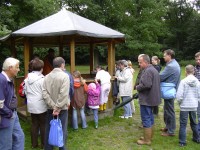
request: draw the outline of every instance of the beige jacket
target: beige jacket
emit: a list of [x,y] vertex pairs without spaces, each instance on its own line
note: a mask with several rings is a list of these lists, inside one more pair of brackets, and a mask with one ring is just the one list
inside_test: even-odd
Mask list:
[[42,93],[44,100],[46,103],[48,107],[48,109],[56,109],[67,110],[70,103],[69,94],[70,83],[69,76],[59,68],[54,68],[49,74],[45,76],[43,85],[43,89]]

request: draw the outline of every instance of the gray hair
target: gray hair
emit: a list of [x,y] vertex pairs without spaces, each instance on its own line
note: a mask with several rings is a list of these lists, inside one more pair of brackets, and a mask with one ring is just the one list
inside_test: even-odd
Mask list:
[[140,54],[139,56],[138,54],[138,59],[142,56],[146,54]]
[[56,57],[55,59],[54,57],[53,63],[53,67],[56,68],[60,68],[62,64],[65,64],[65,60],[61,57]]
[[138,58],[143,58],[143,59],[146,63],[150,64],[150,57],[148,55],[144,54],[142,55]]
[[5,60],[3,64],[2,70],[4,71],[9,70],[9,67],[13,67],[17,65],[17,63],[18,65],[20,61],[17,59],[10,57],[6,59]]
[[186,73],[189,74],[194,74],[194,66],[192,65],[187,65],[185,68]]
[[125,60],[121,60],[120,63],[121,64],[125,66],[126,68],[128,66],[128,62]]

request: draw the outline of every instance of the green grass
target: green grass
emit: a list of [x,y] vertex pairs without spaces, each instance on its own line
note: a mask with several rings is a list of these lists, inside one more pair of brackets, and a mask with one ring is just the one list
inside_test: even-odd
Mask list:
[[[94,130],[94,125],[93,121],[88,123],[88,129],[81,129],[79,124],[79,131],[73,131],[70,125],[68,128],[68,135],[67,146],[69,150],[153,150],[179,150],[178,136],[179,124],[179,106],[175,101],[176,121],[177,126],[176,133],[176,137],[161,137],[159,129],[164,127],[163,116],[163,102],[159,107],[160,111],[158,117],[155,118],[154,136],[153,141],[151,146],[140,146],[135,143],[139,138],[139,137],[143,135],[143,130],[137,127],[141,124],[138,101],[135,99],[136,112],[133,117],[126,120],[120,119],[118,116],[123,114],[123,109],[121,108],[114,112],[114,117],[107,117],[103,119],[99,120],[99,128]],[[30,133],[30,122],[26,121],[21,121],[21,124],[26,136],[25,141],[25,150],[29,150],[31,146]],[[187,132],[187,146],[181,149],[186,150],[195,150],[199,149],[199,145],[193,142],[192,141],[192,134],[188,121]],[[136,76],[138,69],[136,69],[135,77]],[[182,75],[184,71],[182,68]],[[184,75],[181,76],[184,77]]]

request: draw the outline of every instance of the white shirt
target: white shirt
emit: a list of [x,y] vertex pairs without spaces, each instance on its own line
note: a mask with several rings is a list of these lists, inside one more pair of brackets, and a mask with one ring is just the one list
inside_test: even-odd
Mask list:
[[110,75],[107,71],[103,70],[99,70],[101,71],[98,71],[96,75],[96,79],[100,80],[101,81],[101,85],[105,84],[106,83],[110,83],[111,76]]

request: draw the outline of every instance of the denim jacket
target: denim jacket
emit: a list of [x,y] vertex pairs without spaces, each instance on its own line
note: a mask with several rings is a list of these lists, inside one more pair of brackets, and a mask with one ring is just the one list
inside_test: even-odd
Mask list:
[[160,81],[163,82],[170,83],[174,83],[175,85],[176,90],[178,87],[178,85],[180,81],[180,67],[178,63],[175,59],[172,59],[171,61],[167,63],[165,68],[164,69],[160,74]]

